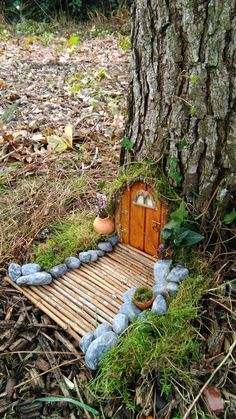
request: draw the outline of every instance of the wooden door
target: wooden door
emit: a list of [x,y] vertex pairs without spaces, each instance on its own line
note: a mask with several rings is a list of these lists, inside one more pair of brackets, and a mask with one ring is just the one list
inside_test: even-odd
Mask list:
[[167,215],[166,207],[160,201],[155,199],[154,191],[145,183],[137,182],[130,189],[126,189],[122,196],[116,212],[116,229],[122,242],[126,243],[151,255],[157,255],[157,250],[160,243],[160,234],[162,226],[166,223]]

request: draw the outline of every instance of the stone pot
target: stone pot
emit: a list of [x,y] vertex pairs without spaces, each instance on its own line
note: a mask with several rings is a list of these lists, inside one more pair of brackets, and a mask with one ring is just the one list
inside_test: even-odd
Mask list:
[[106,235],[111,234],[114,230],[114,222],[110,216],[109,216],[105,218],[101,218],[98,216],[97,216],[94,221],[93,225],[94,229],[97,233]]

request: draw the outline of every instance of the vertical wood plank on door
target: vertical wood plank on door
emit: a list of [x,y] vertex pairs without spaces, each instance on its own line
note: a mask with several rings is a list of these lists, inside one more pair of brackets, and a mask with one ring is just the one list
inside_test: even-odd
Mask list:
[[[149,254],[155,256],[157,255],[157,251],[159,244],[160,239],[161,219],[161,203],[159,199],[156,203],[156,209],[154,209],[146,208],[145,225],[145,234],[144,251]],[[149,187],[147,187],[147,191],[153,196],[155,202],[154,191]]]
[[131,190],[130,199],[130,209],[131,207],[130,214],[130,239],[129,241],[130,245],[138,249],[143,250],[144,248],[145,221],[145,208],[138,205],[134,203],[137,192],[141,189],[147,190],[146,189],[147,187],[145,183],[137,183],[132,186]]
[[121,225],[120,232],[121,236],[120,237],[122,242],[128,244],[129,244],[130,238],[130,189],[126,189],[123,193],[121,199],[120,211],[121,215]]

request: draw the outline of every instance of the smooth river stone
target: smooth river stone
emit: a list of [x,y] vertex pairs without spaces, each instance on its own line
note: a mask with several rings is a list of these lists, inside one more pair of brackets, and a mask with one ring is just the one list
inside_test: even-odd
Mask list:
[[157,296],[154,301],[152,307],[152,311],[158,314],[162,314],[166,313],[167,309],[167,304],[165,298],[161,295],[157,295]]
[[113,248],[112,244],[110,242],[106,241],[107,242],[102,242],[98,243],[98,248],[103,251],[106,252],[112,252]]
[[8,268],[8,275],[11,280],[16,281],[22,274],[21,266],[19,264],[15,263],[11,263]]
[[86,353],[88,348],[92,342],[95,338],[93,333],[88,333],[84,335],[81,339],[79,343],[79,346],[81,350],[84,354]]
[[88,254],[89,253],[91,257],[90,261],[93,262],[94,262],[98,259],[98,255],[96,250],[88,250]]
[[107,332],[113,331],[112,330],[112,326],[107,323],[103,323],[99,325],[93,333],[95,338],[97,338],[103,334]]
[[163,282],[159,282],[154,285],[153,288],[152,288],[155,294],[155,295],[159,295],[160,294],[164,296],[167,294],[167,281],[164,280]]
[[166,290],[167,288],[167,291],[171,297],[174,297],[177,292],[178,292],[179,288],[179,286],[177,282],[168,282],[167,285]]
[[128,303],[123,303],[120,308],[120,312],[121,314],[125,314],[129,319],[131,322],[131,320],[136,318],[140,315],[141,311],[136,305],[131,302],[126,302]]
[[124,302],[132,302],[132,299],[134,294],[137,287],[132,287],[123,294],[123,298]]
[[64,264],[59,264],[57,265],[56,265],[49,270],[49,272],[52,276],[53,278],[57,279],[64,275],[67,271],[67,266]]
[[22,265],[22,276],[30,275],[41,271],[41,266],[39,264],[33,263],[30,263]]
[[169,272],[169,273],[166,279],[171,282],[178,282],[182,280],[188,276],[189,274],[189,272],[187,268],[186,267],[178,266],[174,268]]
[[93,370],[94,370],[98,369],[99,365],[99,363],[103,358],[108,350],[116,344],[117,340],[117,336],[114,332],[110,331],[103,334],[96,339],[92,341],[87,350],[85,357],[85,362],[88,367]]
[[112,246],[115,246],[119,241],[119,237],[115,235],[110,237],[106,240],[112,244]]
[[68,269],[78,269],[80,267],[81,263],[80,259],[76,257],[72,256],[68,257],[64,260],[64,262]]
[[51,283],[52,281],[52,277],[49,273],[45,272],[38,272],[33,274],[25,276],[22,276],[16,280],[16,283],[19,285],[29,285],[27,286],[34,285],[46,285]]
[[80,252],[79,254],[79,258],[81,262],[86,263],[90,262],[91,260],[91,254],[88,252]]
[[172,263],[172,260],[158,260],[158,261],[154,263],[154,279],[156,283],[160,283],[164,281],[166,278],[170,270],[170,267]]
[[113,329],[116,334],[120,334],[124,332],[127,328],[129,324],[129,319],[125,314],[119,313],[113,318],[112,323],[112,325]]

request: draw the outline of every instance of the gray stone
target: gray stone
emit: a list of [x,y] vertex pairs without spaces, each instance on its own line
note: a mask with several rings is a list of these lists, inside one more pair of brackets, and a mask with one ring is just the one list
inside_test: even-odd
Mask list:
[[159,295],[160,294],[164,296],[167,294],[167,281],[164,280],[163,282],[158,282],[152,287],[154,288],[152,288],[155,294],[155,295]]
[[79,258],[81,262],[86,263],[90,262],[91,260],[91,254],[88,252],[80,252],[79,254]]
[[105,255],[105,252],[101,250],[96,250],[98,257],[101,257]]
[[112,246],[115,246],[119,241],[119,237],[116,235],[110,237],[106,240],[112,244]]
[[113,247],[111,243],[107,241],[106,242],[102,242],[98,243],[98,248],[103,251],[106,252],[111,252],[113,249]]
[[174,282],[178,282],[182,280],[188,276],[189,274],[189,272],[187,268],[179,266],[174,267],[169,273],[167,277],[167,281]]
[[124,314],[118,313],[113,319],[112,323],[113,329],[116,334],[120,334],[124,332],[127,328],[129,324],[129,318]]
[[52,276],[53,278],[57,279],[64,275],[67,271],[67,266],[64,264],[58,264],[60,265],[56,265],[49,270],[49,272]]
[[8,268],[8,275],[11,280],[15,281],[22,275],[21,266],[19,264],[15,263],[11,263]]
[[84,335],[81,339],[79,343],[79,346],[81,350],[84,354],[86,353],[89,346],[95,338],[94,339],[94,334],[92,333],[88,333]]
[[140,315],[141,311],[136,305],[131,302],[127,302],[127,303],[122,304],[120,308],[120,313],[125,314],[129,319],[130,320],[137,318]]
[[94,337],[97,338],[103,334],[107,332],[113,331],[112,330],[112,326],[107,323],[103,323],[99,325],[94,332]]
[[49,273],[45,272],[38,272],[33,274],[25,276],[22,276],[16,280],[16,283],[19,285],[45,285],[50,284],[52,280],[52,276]]
[[158,314],[164,314],[167,310],[167,304],[165,298],[161,295],[157,295],[157,296],[154,301],[152,307],[152,311]]
[[162,282],[165,280],[169,272],[171,264],[172,264],[172,260],[158,260],[158,261],[154,263],[154,278],[155,282],[161,283]]
[[113,346],[114,346],[117,341],[117,336],[114,332],[110,331],[109,331],[100,336],[96,339],[92,341],[87,350],[85,357],[85,362],[88,367],[93,370],[94,370],[98,369],[99,365],[99,363],[103,358],[108,350]]
[[132,299],[134,294],[137,287],[132,287],[123,294],[123,298],[124,302],[132,302]]
[[93,262],[94,262],[98,259],[98,255],[96,250],[89,250],[88,252],[91,256],[91,257],[90,261]]
[[68,257],[64,260],[64,262],[68,269],[78,269],[80,267],[81,263],[80,259],[76,257],[72,256]]
[[25,276],[33,274],[41,271],[41,266],[39,264],[33,263],[30,263],[22,265],[22,276]]
[[167,286],[166,288],[168,292],[171,297],[175,296],[175,295],[178,291],[179,290],[179,286],[178,283],[174,282],[169,282],[168,281]]

